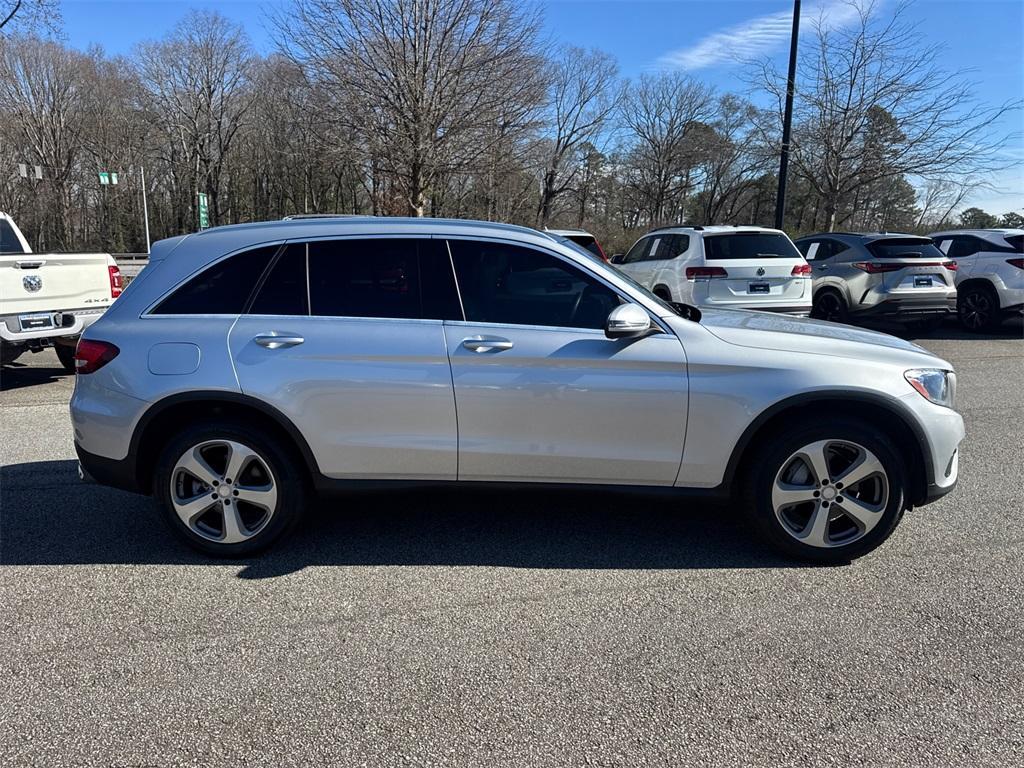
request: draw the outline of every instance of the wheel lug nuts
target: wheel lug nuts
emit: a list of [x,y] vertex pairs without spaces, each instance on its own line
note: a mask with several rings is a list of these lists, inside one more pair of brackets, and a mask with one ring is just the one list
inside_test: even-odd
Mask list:
[[843,497],[839,496],[840,497],[837,497],[835,501],[838,503],[842,503],[843,501]]
[[823,485],[828,485],[830,481],[828,479],[824,479],[822,482]]
[[820,492],[816,490],[816,491],[813,492],[813,496],[816,498],[820,496]]
[[225,499],[224,502],[225,505],[229,505],[231,504],[231,500],[229,499]]
[[843,483],[839,482],[838,481],[835,485],[836,489],[840,489],[843,487]]
[[220,483],[216,480],[214,480],[213,483],[213,487],[218,487]]
[[214,493],[210,495],[212,499],[216,499],[218,498],[218,494]]
[[231,478],[227,478],[225,481],[225,483],[230,485],[232,482]]
[[829,502],[827,501],[822,501],[822,505],[823,507],[827,507],[829,506]]
[[239,495],[239,491],[237,490],[233,490],[233,492],[232,492],[234,496],[238,496]]

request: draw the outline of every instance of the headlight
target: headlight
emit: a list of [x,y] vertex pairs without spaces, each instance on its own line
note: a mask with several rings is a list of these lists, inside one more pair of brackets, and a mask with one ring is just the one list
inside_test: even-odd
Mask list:
[[950,408],[954,407],[955,395],[955,375],[950,371],[938,369],[913,369],[905,372],[904,376],[910,385],[920,394],[930,402]]

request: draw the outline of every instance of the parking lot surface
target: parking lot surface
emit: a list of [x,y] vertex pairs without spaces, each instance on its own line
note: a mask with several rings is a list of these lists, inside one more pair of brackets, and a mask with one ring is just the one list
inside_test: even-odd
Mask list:
[[1024,765],[1024,343],[1019,323],[997,336],[972,338],[949,326],[918,341],[955,364],[968,436],[962,446],[960,488],[936,504],[912,512],[879,551],[843,568],[804,567],[767,553],[733,512],[616,493],[411,492],[361,495],[321,505],[294,538],[261,558],[231,562],[205,560],[172,538],[149,499],[78,482],[67,409],[74,378],[64,374],[52,352],[25,356],[0,374],[0,765],[213,766],[370,765],[552,766],[557,765],[1001,765]]

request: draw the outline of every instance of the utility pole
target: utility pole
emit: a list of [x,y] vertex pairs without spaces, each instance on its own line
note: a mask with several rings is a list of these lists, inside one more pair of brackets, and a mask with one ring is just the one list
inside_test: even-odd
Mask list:
[[788,167],[794,94],[799,33],[799,25],[801,0],[794,0],[791,42],[783,130],[777,198],[775,216],[775,228],[782,229],[784,220]]
[[142,194],[142,200],[144,216],[145,239],[146,245],[146,252],[148,256],[150,252],[150,236],[148,216],[148,209],[146,191],[146,187],[144,170],[144,166],[140,165],[141,186]]

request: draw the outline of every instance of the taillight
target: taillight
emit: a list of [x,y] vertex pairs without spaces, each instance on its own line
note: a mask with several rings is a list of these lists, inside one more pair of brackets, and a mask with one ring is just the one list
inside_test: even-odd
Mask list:
[[78,343],[74,357],[76,373],[81,374],[89,374],[98,370],[116,357],[120,351],[118,347],[108,342],[80,339]]
[[1007,263],[1020,269],[1024,269],[1024,258],[1014,258],[1010,259],[1007,259]]
[[870,262],[855,262],[850,265],[862,270],[870,274],[874,274],[887,272],[898,271],[907,265]]
[[687,279],[708,279],[718,277],[728,277],[727,271],[721,267],[705,267],[687,267],[685,271],[685,275]]
[[949,262],[945,262],[943,265],[947,270],[952,271],[958,271],[958,265],[956,261],[951,261]]
[[792,276],[805,276],[811,274],[812,270],[811,266],[805,263],[798,265],[794,266],[791,273]]
[[111,298],[116,298],[120,296],[123,291],[123,279],[118,266],[108,266],[108,270],[110,285]]

